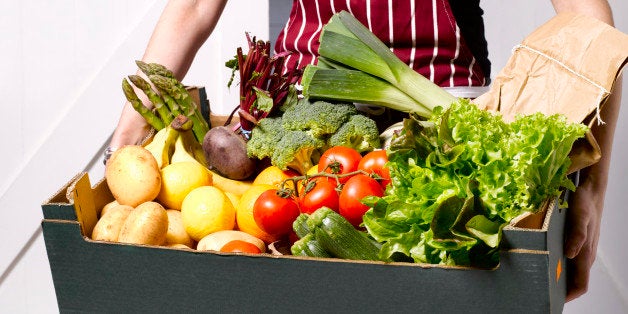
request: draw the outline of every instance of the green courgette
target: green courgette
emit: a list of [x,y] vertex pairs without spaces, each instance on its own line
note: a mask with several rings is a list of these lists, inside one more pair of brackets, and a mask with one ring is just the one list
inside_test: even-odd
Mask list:
[[355,260],[380,260],[379,255],[379,247],[374,243],[360,231],[356,229],[342,216],[329,208],[323,207],[311,214],[307,220],[307,227],[324,250],[329,253],[334,257]]
[[293,229],[298,237],[301,238],[305,237],[306,235],[310,233],[310,230],[307,225],[307,222],[309,215],[305,214],[300,214],[295,220],[293,223]]
[[331,257],[331,255],[325,251],[325,250],[316,239],[314,235],[310,233],[308,233],[292,245],[291,250],[292,254],[296,256],[321,257]]

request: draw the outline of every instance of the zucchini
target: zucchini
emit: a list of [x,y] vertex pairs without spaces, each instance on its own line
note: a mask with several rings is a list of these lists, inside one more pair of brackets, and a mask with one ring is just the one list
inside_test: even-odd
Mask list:
[[380,260],[379,255],[379,247],[362,232],[356,229],[343,216],[328,208],[324,207],[311,214],[307,221],[308,228],[323,248],[334,257],[355,260]]
[[305,237],[306,235],[310,233],[310,230],[307,225],[307,222],[309,215],[305,214],[300,214],[293,223],[293,229],[298,237],[301,238]]
[[318,242],[313,234],[308,233],[292,245],[291,250],[292,254],[296,256],[322,257],[331,257],[331,255],[325,251],[321,245]]

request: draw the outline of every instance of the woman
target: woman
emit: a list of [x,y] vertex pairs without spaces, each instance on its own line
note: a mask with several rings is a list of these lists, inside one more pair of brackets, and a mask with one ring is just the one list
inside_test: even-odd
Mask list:
[[[296,63],[301,67],[314,62],[318,46],[317,41],[321,26],[336,12],[343,10],[349,11],[372,31],[404,61],[417,71],[443,87],[468,87],[487,85],[490,77],[490,69],[483,32],[482,12],[478,1],[462,0],[410,0],[404,1],[372,0],[368,1],[334,0],[294,0],[290,18],[276,43],[275,52],[290,52],[287,63]],[[569,259],[567,300],[571,300],[585,293],[589,278],[589,272],[595,258],[600,224],[604,202],[612,142],[619,106],[621,91],[618,86],[601,113],[606,125],[593,127],[592,131],[602,150],[602,158],[599,163],[583,170],[579,187],[570,203],[568,230],[566,236],[565,254]],[[161,64],[172,70],[180,80],[185,76],[198,50],[212,32],[226,4],[226,0],[177,0],[168,3],[152,35],[142,60]],[[109,153],[117,147],[141,142],[148,132],[149,127],[141,116],[127,103],[124,107],[117,127],[110,143]],[[606,0],[584,0],[580,1],[552,0],[556,12],[573,12],[591,15],[613,26],[612,12]]]

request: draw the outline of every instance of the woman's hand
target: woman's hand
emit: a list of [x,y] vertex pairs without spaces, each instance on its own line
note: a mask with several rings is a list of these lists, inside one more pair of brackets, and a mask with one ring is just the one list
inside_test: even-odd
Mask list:
[[[154,30],[142,59],[145,62],[151,62],[160,64],[171,70],[181,82],[191,65],[195,55],[214,29],[226,4],[227,0],[173,0],[168,2]],[[125,145],[140,144],[149,133],[150,127],[141,115],[134,110],[128,101],[124,106],[117,126],[110,142],[109,147],[114,150]],[[137,95],[149,109],[151,105],[142,92],[136,89]],[[139,70],[138,75],[145,76]]]
[[565,234],[565,254],[568,259],[567,266],[567,291],[566,302],[570,301],[586,293],[588,286],[590,270],[595,260],[600,231],[600,227],[604,202],[604,191],[599,191],[594,180],[589,179],[585,179],[576,190],[569,203]]
[[[565,237],[565,254],[568,259],[567,272],[567,302],[584,294],[588,288],[590,270],[595,260],[600,232],[600,228],[609,169],[612,143],[621,100],[621,77],[619,77],[612,93],[609,97],[601,111],[602,119],[606,124],[598,124],[595,120],[591,131],[601,150],[601,158],[599,162],[581,171],[580,183],[569,204]],[[614,25],[611,9],[607,0],[583,0],[579,1],[563,0],[551,0],[557,13],[566,12],[571,12],[588,15],[598,19],[612,26]]]

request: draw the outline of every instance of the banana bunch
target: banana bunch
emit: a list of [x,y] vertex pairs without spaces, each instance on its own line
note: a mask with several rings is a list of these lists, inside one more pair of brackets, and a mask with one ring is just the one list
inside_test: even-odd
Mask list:
[[[207,168],[204,152],[202,146],[196,138],[192,130],[193,122],[184,115],[178,115],[173,119],[171,123],[158,131],[154,136],[152,141],[144,147],[156,158],[159,168],[161,169],[170,164],[180,162],[195,162],[199,163]],[[207,169],[212,175],[212,181],[214,186],[226,192],[230,192],[239,196],[251,187],[252,182],[248,181],[239,181],[226,178],[208,169]]]

